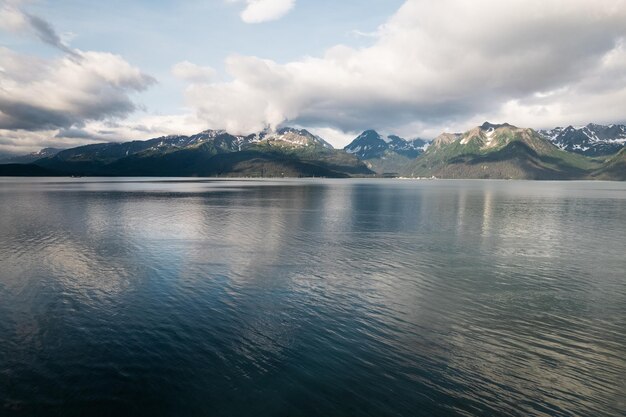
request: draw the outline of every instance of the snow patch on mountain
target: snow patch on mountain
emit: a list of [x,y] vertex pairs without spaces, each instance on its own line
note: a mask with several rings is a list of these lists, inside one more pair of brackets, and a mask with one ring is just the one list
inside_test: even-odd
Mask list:
[[553,129],[539,131],[540,134],[561,149],[589,156],[597,156],[610,155],[617,152],[626,145],[626,126],[613,124],[607,126],[591,123],[585,126],[576,127],[572,126],[562,127],[557,127]]
[[354,154],[359,158],[363,160],[378,158],[384,158],[388,152],[394,152],[412,159],[425,151],[431,142],[420,139],[407,140],[395,135],[389,135],[384,137],[374,130],[366,130],[356,138],[348,145],[343,149],[349,153]]

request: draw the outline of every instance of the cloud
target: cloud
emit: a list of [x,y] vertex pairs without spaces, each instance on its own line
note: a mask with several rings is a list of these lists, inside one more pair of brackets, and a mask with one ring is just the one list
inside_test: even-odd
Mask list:
[[194,83],[207,82],[212,80],[216,73],[214,69],[210,67],[205,67],[199,66],[188,61],[184,61],[174,65],[172,68],[172,73],[175,77]]
[[119,56],[108,53],[74,51],[75,56],[66,55],[57,59],[47,60],[16,53],[7,48],[0,47],[0,57],[4,70],[0,74],[0,129],[43,130],[81,125],[90,120],[102,120],[108,118],[125,117],[137,108],[129,96],[130,93],[144,90],[153,83],[154,79],[129,64]]
[[141,140],[170,135],[191,135],[206,129],[205,122],[198,119],[191,113],[185,114],[166,115],[158,114],[137,114],[125,119],[110,119],[86,121],[79,126],[32,131],[5,129],[0,129],[0,153],[21,154],[37,151],[45,147],[68,148],[93,143],[130,141],[131,140]]
[[46,21],[36,16],[29,14],[24,14],[30,26],[41,41],[71,55],[76,55],[76,53],[63,42],[60,35],[58,35],[52,26]]
[[[251,56],[232,55],[225,61],[231,81],[206,83],[187,90],[187,102],[213,127],[224,128],[243,133],[288,122],[305,126],[329,127],[346,132],[372,127],[385,131],[394,131],[407,134],[420,134],[442,128],[465,128],[483,118],[508,117],[510,122],[538,126],[594,121],[601,122],[613,117],[623,117],[624,105],[618,103],[626,94],[624,41],[626,34],[626,0],[598,0],[590,7],[587,0],[514,0],[503,2],[484,0],[469,2],[462,0],[408,0],[378,31],[370,46],[358,49],[340,45],[329,48],[323,56],[304,58],[283,64]],[[614,110],[589,104],[604,101],[616,104]]]
[[0,8],[0,29],[6,31],[17,33],[22,32],[31,32],[44,43],[54,47],[65,53],[72,55],[76,54],[63,40],[50,23],[35,15],[23,11],[20,7],[21,0],[7,0]]
[[[286,124],[307,127],[341,147],[357,132],[369,128],[405,136],[434,137],[443,130],[460,131],[488,120],[538,128],[569,124],[625,122],[626,77],[626,0],[597,0],[591,8],[587,0],[476,0],[472,2],[461,0],[407,0],[398,11],[372,33],[351,32],[370,46],[357,48],[337,44],[318,56],[307,56],[284,63],[261,57],[232,54],[225,61],[228,77],[216,77],[214,69],[183,61],[170,68],[173,75],[190,83],[185,93],[190,115],[138,115],[134,96],[156,81],[120,57],[111,53],[75,50],[46,20],[23,11],[20,0],[4,0],[0,5],[0,30],[29,35],[55,48],[62,56],[44,59],[0,47],[0,151],[14,149],[22,136],[24,146],[81,143],[88,141],[143,139],[165,134],[192,133],[208,127],[223,128],[235,133],[250,133],[268,126]],[[242,19],[252,24],[285,16],[294,6],[294,0],[229,0],[243,5]]]
[[19,2],[14,0],[10,1],[5,0],[0,6],[0,30],[11,32],[18,32],[25,29],[28,23],[26,18],[19,8]]
[[[246,6],[240,15],[242,20],[247,23],[260,23],[279,19],[286,15],[295,5],[295,0],[245,0]],[[241,0],[227,0],[230,2],[241,2]]]
[[15,141],[22,137],[22,146],[28,147],[37,139],[50,142],[50,137],[55,137],[54,144],[59,146],[59,137],[89,139],[95,136],[60,134],[58,132],[79,132],[87,123],[126,117],[137,109],[130,94],[147,89],[155,80],[127,62],[120,56],[104,52],[84,51],[70,48],[47,21],[20,9],[20,1],[12,0],[0,5],[0,29],[16,33],[34,33],[40,41],[64,53],[61,57],[46,59],[18,53],[6,47],[0,47],[0,133],[4,137],[0,146],[5,150],[19,146]]

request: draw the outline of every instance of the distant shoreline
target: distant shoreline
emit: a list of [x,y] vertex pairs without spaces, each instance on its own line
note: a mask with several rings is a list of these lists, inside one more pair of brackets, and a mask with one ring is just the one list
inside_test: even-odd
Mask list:
[[105,179],[119,178],[139,179],[144,178],[151,182],[152,179],[177,180],[197,181],[216,180],[321,180],[386,180],[409,181],[514,181],[537,182],[609,182],[622,183],[626,180],[584,178],[558,179],[502,178],[470,178],[406,177],[370,176],[334,177],[308,176],[269,176],[265,177],[251,176],[232,176],[228,175],[216,176],[178,176],[156,175],[71,175],[63,173],[55,173],[47,175],[42,175],[26,173],[22,174],[15,174],[5,173],[2,164],[0,164],[0,178],[58,178],[78,180],[81,179],[96,179],[100,178]]

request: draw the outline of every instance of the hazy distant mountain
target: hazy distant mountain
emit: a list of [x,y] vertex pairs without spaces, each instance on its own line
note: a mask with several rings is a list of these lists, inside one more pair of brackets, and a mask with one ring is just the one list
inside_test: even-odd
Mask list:
[[23,155],[8,155],[0,156],[0,163],[5,164],[27,164],[35,161],[42,158],[51,157],[63,150],[58,148],[44,148],[39,151]]
[[626,144],[626,126],[614,124],[606,126],[595,124],[589,124],[583,127],[577,127],[569,126],[564,128],[560,127],[550,130],[541,130],[538,132],[560,148],[569,152],[573,152],[589,156],[597,156],[612,155],[620,151]]
[[373,130],[366,130],[356,138],[348,145],[343,149],[348,153],[356,155],[360,160],[364,161],[367,167],[380,174],[387,173],[397,173],[407,164],[412,160],[418,157],[428,146],[430,142],[420,139],[407,140],[395,135],[391,135],[384,138],[377,132]]
[[335,149],[321,138],[305,130],[283,128],[276,131],[266,130],[257,134],[246,136],[232,135],[224,131],[208,130],[192,136],[169,136],[143,141],[89,145],[65,150],[51,157],[39,159],[36,164],[46,168],[83,175],[174,176],[312,176],[340,177],[373,174],[368,168],[354,156]]
[[366,130],[356,138],[348,145],[343,149],[347,152],[355,155],[362,160],[371,159],[381,157],[387,151],[392,151],[410,158],[415,158],[428,146],[429,142],[419,139],[407,140],[395,135],[390,135],[384,139],[379,133],[374,130]]
[[394,135],[389,135],[388,140],[389,150],[412,159],[416,158],[426,150],[430,144],[430,142],[419,138],[408,140],[402,138]]
[[493,124],[486,122],[481,126],[474,128],[462,134],[444,134],[435,139],[427,151],[404,171],[404,175],[424,177],[459,178],[546,179],[569,179],[586,177],[592,170],[599,168],[600,164],[580,155],[563,151],[532,129],[518,128],[508,124]]

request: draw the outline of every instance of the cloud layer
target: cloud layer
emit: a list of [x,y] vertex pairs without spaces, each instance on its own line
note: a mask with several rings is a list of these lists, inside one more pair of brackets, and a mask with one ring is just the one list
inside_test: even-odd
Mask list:
[[322,57],[309,57],[283,64],[257,57],[233,55],[225,61],[232,81],[197,84],[187,91],[188,103],[212,126],[243,133],[287,122],[308,126],[328,126],[343,131],[354,131],[368,127],[407,133],[415,132],[434,135],[439,129],[465,127],[486,117],[537,127],[576,122],[623,120],[626,100],[626,48],[626,0],[599,0],[590,5],[587,0],[511,0],[506,2],[450,0],[408,0],[378,31],[376,40],[370,47],[355,49],[340,45],[330,48]]

